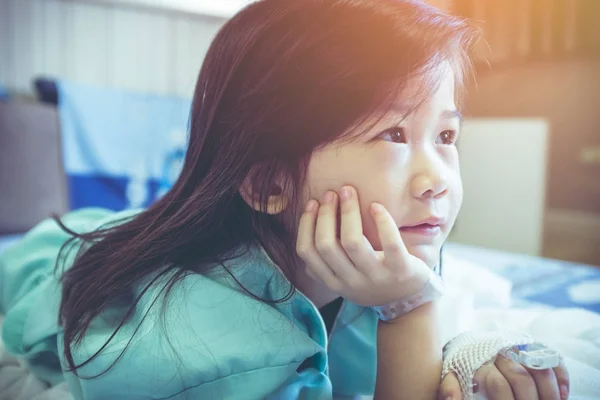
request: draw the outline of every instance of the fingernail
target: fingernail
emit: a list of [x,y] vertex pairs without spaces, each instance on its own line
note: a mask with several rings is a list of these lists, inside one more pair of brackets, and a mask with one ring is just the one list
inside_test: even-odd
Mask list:
[[371,206],[371,212],[374,214],[379,214],[383,212],[383,208],[380,204],[374,203]]
[[567,385],[560,385],[559,389],[561,398],[561,400],[567,400],[569,395],[569,390]]
[[343,187],[340,192],[340,197],[342,201],[345,201],[349,200],[352,196],[351,190],[349,188],[345,187]]
[[316,201],[311,199],[307,204],[306,207],[305,211],[307,212],[311,212],[314,211],[317,202]]
[[325,196],[324,199],[324,203],[332,203],[334,199],[335,194],[333,192],[329,191],[328,191]]
[[453,400],[453,397],[452,396],[448,396],[443,400]]

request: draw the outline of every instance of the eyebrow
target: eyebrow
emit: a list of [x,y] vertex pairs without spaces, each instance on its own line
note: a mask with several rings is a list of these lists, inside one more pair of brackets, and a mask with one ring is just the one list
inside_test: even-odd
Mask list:
[[441,117],[445,119],[449,119],[458,118],[461,123],[463,122],[464,118],[461,112],[457,110],[446,110],[442,112]]
[[[461,125],[464,120],[463,114],[458,110],[456,109],[448,109],[443,111],[442,112],[440,118],[449,120],[451,119],[458,118]],[[405,115],[409,112],[409,108],[403,105],[398,107],[397,105],[391,109],[403,115]]]

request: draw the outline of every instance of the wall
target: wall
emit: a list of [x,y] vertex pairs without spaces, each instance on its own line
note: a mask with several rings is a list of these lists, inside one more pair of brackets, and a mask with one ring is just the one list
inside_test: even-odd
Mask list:
[[[467,100],[467,115],[481,117],[542,117],[550,122],[550,132],[547,183],[547,196],[543,252],[546,256],[600,265],[600,60],[573,60],[531,63],[508,68],[480,71],[477,88],[472,89]],[[520,143],[516,140],[513,144],[515,153],[523,151]],[[506,164],[511,164],[511,159],[505,159]],[[498,141],[504,140],[499,136]]]
[[110,3],[122,5],[129,5],[163,9],[178,11],[189,13],[208,15],[224,18],[228,18],[235,14],[240,9],[254,0],[166,0],[77,0],[78,1]]
[[[542,254],[543,242],[544,211],[546,200],[546,188],[545,184],[547,157],[548,123],[542,119],[508,118],[467,118],[464,122],[458,147],[459,152],[464,193],[463,205],[450,239],[455,242],[538,256]],[[514,142],[518,142],[521,151],[514,152]]]
[[31,92],[32,77],[42,75],[98,85],[104,85],[127,89],[191,97],[202,60],[212,39],[224,20],[219,18],[140,7],[119,6],[111,3],[87,3],[59,0],[0,0],[0,84],[12,91]]
[[[600,60],[592,61],[563,60],[559,61],[534,63],[508,68],[480,72],[478,80],[478,89],[472,90],[467,102],[468,115],[484,117],[542,117],[549,120],[551,133],[550,139],[548,195],[548,207],[575,210],[593,213],[600,213],[600,164],[586,155],[600,147]],[[519,143],[515,143],[515,151],[519,151]]]

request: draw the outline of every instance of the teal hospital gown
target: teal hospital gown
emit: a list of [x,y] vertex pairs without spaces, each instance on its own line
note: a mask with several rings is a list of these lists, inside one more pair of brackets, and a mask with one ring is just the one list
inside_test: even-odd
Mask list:
[[[61,246],[69,237],[54,221],[48,220],[41,223],[27,234],[22,241],[0,254],[0,311],[5,314],[2,337],[8,351],[25,360],[37,376],[52,384],[66,381],[75,399],[95,400],[100,399],[326,399],[372,395],[375,387],[377,318],[373,311],[344,300],[329,335],[319,310],[298,290],[287,302],[270,304],[254,299],[220,266],[205,275],[192,274],[177,282],[163,304],[161,294],[167,277],[158,279],[141,298],[130,317],[106,347],[90,362],[79,368],[77,375],[66,371],[63,353],[63,336],[58,321],[61,284],[54,273],[55,261]],[[227,263],[227,267],[246,290],[266,300],[279,300],[289,292],[289,283],[261,248],[252,248],[241,256]],[[83,363],[99,351],[113,333],[131,304],[150,280],[151,276],[131,287],[131,293],[109,307],[93,322],[80,344],[71,348],[76,364]],[[69,213],[63,220],[74,231],[88,231],[130,214],[115,213],[99,209],[84,209]]]

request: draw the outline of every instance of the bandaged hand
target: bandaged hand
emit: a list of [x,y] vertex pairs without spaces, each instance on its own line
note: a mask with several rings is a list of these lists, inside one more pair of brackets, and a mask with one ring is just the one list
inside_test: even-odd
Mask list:
[[569,375],[561,357],[556,356],[556,362],[537,365],[526,362],[519,355],[524,345],[537,343],[531,337],[511,332],[492,332],[480,333],[466,332],[447,344],[444,353],[444,365],[438,399],[443,400],[465,400],[478,399],[501,400],[566,400],[569,395]]

